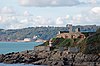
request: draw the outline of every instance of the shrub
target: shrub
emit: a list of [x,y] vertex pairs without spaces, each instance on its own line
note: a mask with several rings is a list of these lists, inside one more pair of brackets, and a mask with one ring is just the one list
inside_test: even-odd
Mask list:
[[100,53],[100,33],[97,33],[91,36],[86,39],[86,45],[85,43],[86,47],[85,45],[84,53],[92,54],[96,54]]

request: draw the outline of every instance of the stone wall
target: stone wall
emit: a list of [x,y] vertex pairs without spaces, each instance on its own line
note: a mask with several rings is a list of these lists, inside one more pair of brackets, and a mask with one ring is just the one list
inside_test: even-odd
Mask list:
[[68,47],[68,52],[72,53],[76,53],[79,52],[79,48],[75,47]]
[[33,50],[38,51],[50,51],[50,47],[46,46],[37,46],[33,48],[35,49]]

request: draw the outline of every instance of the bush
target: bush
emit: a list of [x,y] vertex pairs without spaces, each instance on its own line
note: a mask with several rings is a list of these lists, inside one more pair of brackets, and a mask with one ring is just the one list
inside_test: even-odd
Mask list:
[[58,45],[61,47],[69,47],[73,46],[73,39],[65,39]]
[[100,33],[100,27],[96,32],[96,33]]
[[97,33],[91,36],[86,39],[86,43],[85,46],[86,44],[85,48],[84,53],[92,54],[96,54],[100,53],[100,33]]

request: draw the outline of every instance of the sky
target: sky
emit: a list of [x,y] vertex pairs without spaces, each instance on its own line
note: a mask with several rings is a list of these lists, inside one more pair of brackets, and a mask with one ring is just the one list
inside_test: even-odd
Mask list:
[[0,28],[3,29],[17,29],[30,27],[41,26],[66,26],[66,24],[81,25],[100,25],[100,0],[0,0]]

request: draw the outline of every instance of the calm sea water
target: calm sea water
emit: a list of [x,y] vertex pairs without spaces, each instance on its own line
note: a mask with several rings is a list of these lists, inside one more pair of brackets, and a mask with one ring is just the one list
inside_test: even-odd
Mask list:
[[[43,43],[30,42],[0,42],[0,54],[4,54],[14,52],[19,52],[27,50],[31,50],[35,47],[34,46],[40,45],[38,44],[42,44]],[[29,65],[21,64],[6,64],[0,63],[0,66],[34,66],[36,65],[27,64]]]
[[0,63],[0,66],[47,66],[45,65],[38,65],[26,64],[6,64]]
[[30,42],[0,42],[0,54],[4,54],[14,52],[19,52],[27,50],[33,50],[31,49],[35,48],[33,47],[38,45],[42,43]]

